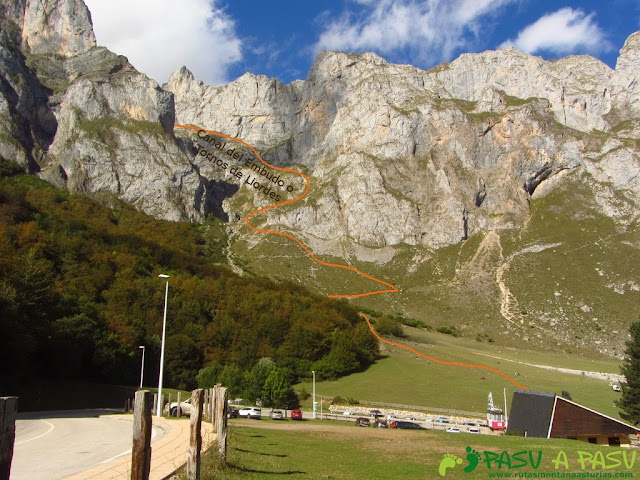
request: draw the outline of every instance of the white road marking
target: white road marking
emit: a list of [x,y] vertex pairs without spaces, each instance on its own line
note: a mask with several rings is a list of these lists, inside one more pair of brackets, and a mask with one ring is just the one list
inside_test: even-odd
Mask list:
[[[108,463],[120,457],[131,453],[133,449],[128,449],[128,450],[114,456],[108,459],[98,463],[97,465]],[[154,426],[152,429],[152,433],[151,440],[153,441],[157,434],[157,430]],[[94,467],[92,466],[93,467],[88,467],[90,468]]]
[[35,440],[44,436],[51,432],[54,428],[55,428],[53,424],[50,423],[43,419],[39,420],[43,422],[48,425],[49,425],[50,428],[45,432],[35,437],[15,443],[14,445],[19,445]]

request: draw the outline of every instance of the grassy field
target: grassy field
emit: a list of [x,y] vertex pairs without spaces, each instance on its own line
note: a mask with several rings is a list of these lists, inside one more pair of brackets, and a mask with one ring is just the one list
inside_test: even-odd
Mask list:
[[[365,371],[331,381],[316,382],[316,392],[321,395],[379,402],[425,406],[480,412],[485,412],[488,392],[492,392],[498,404],[503,405],[503,388],[507,389],[508,403],[516,386],[504,377],[491,371],[468,367],[441,365],[425,359],[398,347],[383,345],[383,357]],[[581,370],[619,373],[619,366],[615,360],[582,358],[564,353],[538,352],[493,345],[412,328],[404,328],[408,335],[406,339],[395,339],[422,353],[444,361],[485,365],[501,371],[529,390],[560,393],[565,390],[571,394],[574,401],[616,418],[619,413],[613,402],[620,394],[613,391],[608,382],[587,377],[542,369],[516,362],[525,362]],[[312,392],[311,381],[296,385],[296,389]]]
[[[444,458],[451,458],[453,467],[444,471],[446,479],[489,478],[489,473],[556,472],[553,462],[562,450],[566,454],[567,468],[559,464],[561,472],[583,472],[579,459],[596,458],[596,452],[609,453],[615,449],[571,440],[553,440],[504,436],[453,434],[442,432],[362,428],[336,422],[320,421],[297,422],[287,421],[274,425],[274,421],[262,420],[256,427],[248,426],[246,421],[231,422],[227,465],[223,467],[217,462],[212,452],[204,454],[201,480],[243,480],[268,478],[361,480],[390,479],[419,479],[440,478],[439,467]],[[470,469],[467,448],[477,451],[481,459],[473,471],[465,473],[464,468]],[[601,470],[601,465],[584,461],[585,471]],[[518,468],[517,452],[526,452],[518,456],[527,460],[527,465]],[[623,463],[618,468],[606,470],[610,472],[628,472]],[[500,457],[505,462],[500,465],[495,461],[485,462],[486,458]],[[630,451],[626,456],[630,463],[633,455]],[[535,469],[529,460],[529,451],[534,464]],[[605,466],[614,465],[611,460]],[[512,463],[510,469],[506,459]],[[455,463],[458,457],[462,463]]]
[[[532,200],[529,220],[517,228],[478,233],[463,242],[436,250],[419,245],[402,244],[377,248],[359,245],[349,239],[322,241],[310,233],[285,231],[295,234],[323,261],[348,265],[392,284],[401,290],[398,294],[366,296],[352,301],[356,307],[412,317],[435,327],[454,325],[466,336],[472,338],[479,334],[491,336],[497,344],[591,356],[598,351],[613,357],[621,357],[630,323],[637,320],[637,306],[640,295],[637,279],[640,272],[640,232],[636,221],[623,228],[598,211],[593,192],[574,177],[565,186],[540,199]],[[346,270],[324,267],[314,262],[297,244],[281,236],[256,234],[240,224],[231,249],[249,273],[296,281],[321,294],[360,293],[379,289],[380,285]],[[501,313],[502,293],[496,272],[507,263],[502,279],[512,296],[508,321]],[[277,230],[282,226],[265,223],[266,214],[252,218],[256,225]],[[317,190],[313,178],[310,195],[320,195]]]

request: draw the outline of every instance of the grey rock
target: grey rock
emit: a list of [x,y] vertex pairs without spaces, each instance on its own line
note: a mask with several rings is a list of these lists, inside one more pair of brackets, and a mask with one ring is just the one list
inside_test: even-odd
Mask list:
[[89,194],[108,193],[131,203],[141,210],[161,219],[199,221],[214,207],[210,183],[199,175],[197,167],[191,162],[193,153],[173,136],[174,112],[173,96],[159,87],[157,83],[136,71],[126,59],[96,46],[89,11],[81,0],[14,0],[3,4],[3,31],[0,35],[0,114],[4,121],[0,127],[1,144],[0,156],[23,165],[26,171],[37,172],[44,178],[71,191]]
[[81,54],[96,46],[96,41],[92,26],[90,14],[88,9],[82,0],[25,0],[24,20],[22,34],[22,45],[25,50],[33,54],[60,54],[66,56],[72,56]]
[[[610,130],[614,119],[608,114],[618,101],[611,93],[621,73],[588,56],[570,57],[552,62],[511,50],[462,55],[458,60],[426,72],[411,66],[389,64],[376,55],[321,52],[305,80],[282,86],[277,80],[247,74],[227,86],[205,86],[184,67],[174,73],[165,87],[176,95],[176,121],[236,136],[255,146],[272,165],[302,165],[310,170],[313,187],[324,192],[322,200],[306,201],[288,211],[269,211],[269,221],[327,241],[345,237],[366,246],[418,244],[436,248],[456,243],[479,231],[512,227],[528,218],[530,198],[540,198],[555,188],[570,172],[595,170],[587,152],[594,148],[602,154],[602,139],[589,133],[594,129]],[[610,163],[603,162],[605,173],[598,171],[597,182],[612,182],[610,176],[620,179],[614,190],[633,188]],[[602,211],[619,219],[638,203],[632,193],[622,207],[615,209],[602,196]],[[633,42],[627,42],[622,55],[632,62]],[[629,125],[625,134],[637,137],[637,126]],[[632,154],[625,165],[631,166],[635,158]]]
[[[438,248],[462,241],[477,232],[515,227],[529,218],[529,202],[549,193],[569,179],[580,179],[596,192],[600,210],[624,225],[638,217],[638,86],[640,34],[631,35],[623,47],[615,71],[590,56],[573,56],[549,62],[511,49],[461,55],[457,60],[426,71],[407,65],[393,65],[373,53],[320,52],[306,79],[286,85],[274,79],[248,73],[227,85],[213,86],[197,81],[185,66],[173,73],[164,88],[136,71],[125,58],[95,46],[89,11],[81,0],[10,0],[3,4],[0,74],[5,78],[0,94],[1,135],[12,140],[3,143],[0,153],[57,184],[76,192],[109,192],[161,218],[199,220],[210,213],[241,223],[249,204],[239,193],[247,193],[252,205],[269,205],[269,199],[197,154],[194,141],[184,129],[173,130],[173,123],[190,125],[236,137],[256,148],[268,164],[305,169],[311,179],[312,192],[300,202],[266,212],[264,222],[299,232],[326,246],[345,238],[364,247],[385,247],[403,244]],[[286,180],[297,188],[290,194],[278,192],[288,200],[300,194],[302,183],[294,174],[285,174]]]

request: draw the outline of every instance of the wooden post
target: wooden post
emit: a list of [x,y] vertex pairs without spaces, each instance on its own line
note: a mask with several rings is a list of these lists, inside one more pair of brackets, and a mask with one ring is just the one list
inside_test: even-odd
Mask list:
[[181,405],[180,407],[181,401],[181,393],[180,390],[177,394],[177,402],[176,417],[181,417]]
[[215,402],[212,402],[211,409],[211,413],[212,423],[217,432],[216,421],[217,419],[216,414],[218,407],[218,403],[220,400],[220,390],[221,384],[216,384],[212,390],[212,394],[214,397]]
[[203,410],[204,393],[204,389],[197,389],[192,391],[191,403],[192,405],[190,417],[190,443],[187,458],[187,480],[200,480],[200,474],[201,452],[202,443],[201,426]]
[[17,411],[18,397],[0,397],[0,480],[9,480],[15,439],[15,419]]
[[152,394],[146,390],[141,390],[135,393],[132,457],[131,480],[148,480],[150,471],[151,455],[152,412],[153,398]]
[[209,398],[210,398],[210,402],[208,406],[208,412],[209,418],[211,422],[215,429],[215,413],[216,391],[215,387],[209,389],[210,393]]
[[213,426],[214,424],[215,427],[215,416],[214,412],[215,406],[215,396],[216,394],[215,387],[213,387],[209,389],[209,399],[210,399],[208,407],[208,412],[209,418]]
[[227,424],[228,402],[228,392],[226,387],[216,386],[216,400],[217,398],[216,407],[216,426],[219,457],[224,461],[226,461],[227,451]]
[[206,420],[209,418],[209,403],[211,398],[210,395],[209,389],[205,389],[204,391],[203,410],[203,419]]

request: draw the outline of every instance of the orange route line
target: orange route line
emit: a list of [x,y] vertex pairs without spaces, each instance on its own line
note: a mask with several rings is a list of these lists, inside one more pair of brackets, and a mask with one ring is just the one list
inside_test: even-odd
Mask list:
[[[254,232],[284,236],[294,241],[301,246],[304,250],[314,261],[325,266],[350,270],[368,279],[388,287],[388,289],[368,292],[357,294],[328,295],[329,298],[355,298],[384,293],[396,293],[400,290],[393,285],[369,275],[353,267],[339,264],[325,262],[319,259],[297,238],[284,232],[259,229],[253,226],[249,221],[252,216],[271,209],[298,201],[306,196],[310,187],[310,181],[304,173],[296,170],[274,166],[264,161],[254,147],[240,139],[235,137],[193,126],[187,126],[175,124],[174,127],[202,131],[238,142],[249,148],[264,165],[276,170],[298,174],[305,180],[306,186],[302,194],[295,198],[259,209],[250,213],[245,220],[246,225]],[[423,354],[405,345],[383,339],[373,328],[367,316],[360,312],[361,316],[365,319],[373,335],[385,343],[403,348],[428,360],[441,364],[483,369],[491,371],[504,377],[521,389],[528,389],[519,384],[513,379],[499,370],[486,366],[442,361]]]
[[439,360],[421,353],[405,345],[387,340],[384,339],[375,331],[368,318],[364,313],[360,312],[359,313],[366,321],[371,331],[381,342],[399,347],[407,350],[426,359],[440,364],[475,368],[488,370],[503,376],[519,388],[527,390],[528,388],[522,385],[518,384],[515,380],[499,370],[486,366],[482,365],[468,364],[456,362],[450,362]]
[[295,198],[259,209],[250,213],[246,218],[245,222],[250,229],[256,232],[261,233],[278,235],[286,237],[298,243],[314,261],[325,266],[350,270],[366,278],[390,288],[386,289],[356,294],[328,295],[329,298],[354,298],[385,293],[395,293],[400,290],[391,284],[364,273],[353,267],[339,264],[325,262],[319,259],[297,238],[284,232],[259,229],[250,224],[250,218],[259,213],[281,206],[298,201],[307,195],[310,186],[310,182],[307,176],[303,173],[299,171],[291,169],[278,167],[271,165],[264,161],[255,149],[247,143],[237,138],[217,132],[205,130],[194,126],[185,126],[176,124],[175,127],[202,131],[238,142],[248,147],[265,166],[281,171],[294,173],[300,175],[306,181],[306,186],[302,194]]

